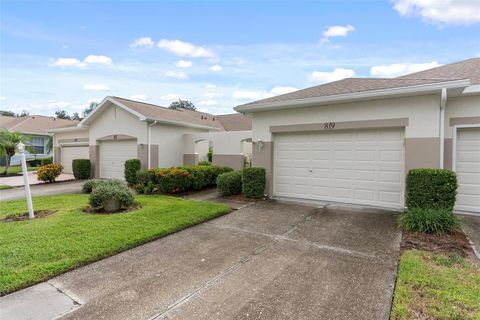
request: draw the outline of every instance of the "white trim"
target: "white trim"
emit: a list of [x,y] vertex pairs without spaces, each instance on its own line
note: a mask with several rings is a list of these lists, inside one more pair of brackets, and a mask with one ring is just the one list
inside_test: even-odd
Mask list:
[[132,109],[121,103],[114,98],[109,96],[108,96],[102,100],[99,105],[90,112],[78,125],[79,127],[83,127],[89,124],[90,123],[89,121],[93,116],[95,114],[106,105],[107,102],[113,103],[115,105],[136,116],[140,119],[138,120],[144,121],[148,118],[144,116],[144,115]]
[[46,132],[49,133],[65,132],[76,131],[86,130],[88,128],[84,127],[79,127],[78,124],[76,126],[68,127],[59,128],[47,130]]
[[447,94],[447,90],[446,88],[442,88],[441,92],[440,111],[439,127],[440,153],[440,169],[444,169],[444,144],[445,144],[444,140],[445,134],[445,115],[446,103],[448,98]]
[[317,97],[291,100],[287,101],[269,102],[246,105],[240,105],[233,108],[238,112],[250,112],[280,109],[286,109],[296,107],[306,107],[316,105],[328,104],[362,100],[367,100],[375,98],[382,98],[390,96],[395,96],[410,95],[410,94],[435,92],[442,89],[459,88],[470,86],[470,80],[455,80],[449,81],[411,86],[398,87],[386,89],[374,90],[351,93]]
[[153,118],[149,118],[144,120],[145,121],[150,120],[155,121],[158,123],[168,124],[173,125],[188,127],[194,128],[211,130],[215,130],[219,131],[220,129],[216,127],[207,126],[203,125],[195,124],[186,122],[171,120],[164,120]]

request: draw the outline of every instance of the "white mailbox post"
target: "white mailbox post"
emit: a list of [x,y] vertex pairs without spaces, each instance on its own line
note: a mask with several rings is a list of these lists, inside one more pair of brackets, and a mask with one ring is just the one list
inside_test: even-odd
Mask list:
[[24,181],[26,198],[27,202],[29,219],[31,219],[35,218],[33,208],[32,200],[29,182],[28,175],[26,160],[25,153],[25,145],[21,142],[20,142],[17,147],[20,154],[22,169]]

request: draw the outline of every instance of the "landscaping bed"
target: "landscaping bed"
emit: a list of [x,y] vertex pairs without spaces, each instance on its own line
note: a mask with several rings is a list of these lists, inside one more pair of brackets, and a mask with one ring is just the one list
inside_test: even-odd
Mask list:
[[[32,200],[36,211],[55,211],[46,217],[30,220],[0,222],[0,256],[2,260],[0,267],[0,296],[45,280],[72,269],[112,255],[227,213],[231,210],[225,205],[216,203],[193,201],[167,196],[149,196],[141,195],[135,196],[135,201],[141,208],[120,214],[91,214],[83,211],[88,202],[88,195],[81,194],[37,197]],[[1,203],[0,219],[14,219],[19,216],[24,216],[27,211],[25,200],[15,200]]]

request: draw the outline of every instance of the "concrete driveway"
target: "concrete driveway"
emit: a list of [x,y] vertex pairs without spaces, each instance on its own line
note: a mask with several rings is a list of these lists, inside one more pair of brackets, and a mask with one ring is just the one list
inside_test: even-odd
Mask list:
[[[32,196],[41,196],[61,194],[74,193],[80,193],[83,185],[84,181],[80,181],[68,181],[52,183],[47,183],[35,185],[31,185],[31,190]],[[0,190],[0,200],[5,201],[25,198],[25,191],[24,187],[16,187],[16,188]]]
[[321,209],[297,204],[269,201],[255,204],[225,216],[78,269],[50,280],[47,284],[69,296],[76,304],[71,303],[71,310],[60,319],[296,319],[388,319],[396,273],[401,235],[396,226],[396,215],[371,209],[355,212],[338,208]]

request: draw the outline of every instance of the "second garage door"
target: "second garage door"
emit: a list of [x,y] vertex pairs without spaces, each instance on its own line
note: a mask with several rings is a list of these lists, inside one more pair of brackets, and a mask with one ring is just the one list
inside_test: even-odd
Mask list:
[[276,135],[274,139],[274,195],[278,196],[339,202],[360,204],[402,209],[404,200],[404,129],[389,129],[364,130],[350,131],[334,131],[315,133],[283,134]]
[[118,140],[116,141],[104,141],[100,143],[100,178],[108,179],[112,179],[114,178],[124,180],[124,165],[126,160],[137,158],[137,145],[136,140]]
[[72,166],[72,161],[75,159],[89,159],[89,147],[87,146],[62,146],[61,153],[61,161],[64,168],[63,171],[65,173],[73,173]]

